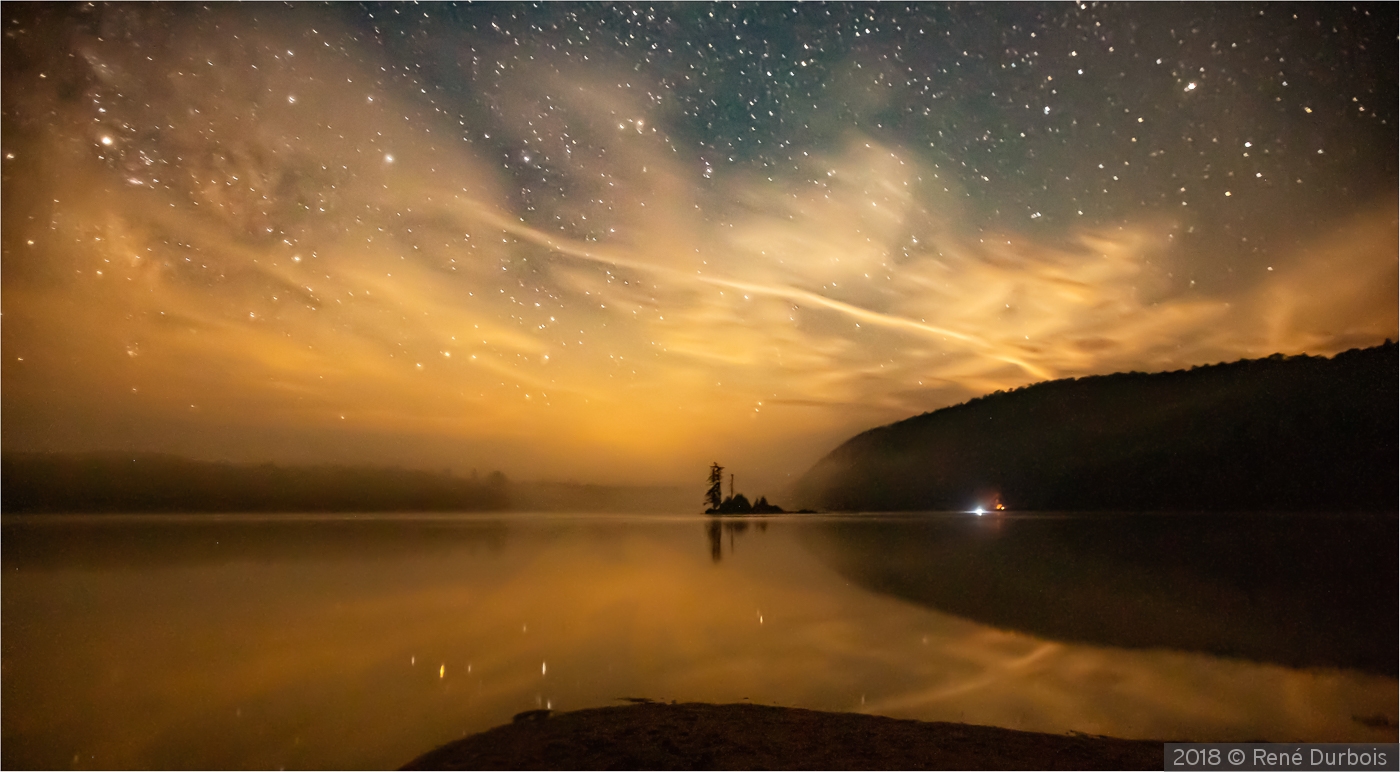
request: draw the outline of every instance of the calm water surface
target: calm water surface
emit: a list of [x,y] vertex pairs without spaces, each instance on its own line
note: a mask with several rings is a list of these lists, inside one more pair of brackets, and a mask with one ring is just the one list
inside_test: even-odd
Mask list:
[[976,518],[959,514],[888,517],[780,517],[731,522],[698,516],[520,515],[499,516],[53,517],[3,518],[2,759],[5,768],[349,768],[397,766],[441,743],[509,721],[514,713],[545,706],[559,711],[620,703],[618,698],[762,703],[1140,739],[1396,740],[1396,516],[1056,516]]

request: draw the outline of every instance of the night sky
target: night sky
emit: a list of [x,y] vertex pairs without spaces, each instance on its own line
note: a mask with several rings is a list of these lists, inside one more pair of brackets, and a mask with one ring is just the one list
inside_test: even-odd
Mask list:
[[1244,5],[561,5],[5,5],[3,25],[3,442],[5,450],[145,450],[238,461],[362,462],[582,481],[687,483],[702,489],[709,461],[725,463],[751,495],[774,491],[847,436],[879,424],[1033,381],[1135,369],[1154,371],[1277,353],[1327,354],[1397,336],[1396,4]]

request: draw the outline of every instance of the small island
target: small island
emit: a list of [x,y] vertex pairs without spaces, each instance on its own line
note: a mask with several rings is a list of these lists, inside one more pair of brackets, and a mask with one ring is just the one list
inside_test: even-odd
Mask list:
[[[768,502],[765,496],[760,496],[756,502],[751,503],[745,495],[734,491],[734,475],[730,474],[730,496],[723,497],[723,467],[716,462],[710,468],[709,481],[710,485],[705,498],[707,506],[705,514],[718,515],[785,514],[787,510]],[[813,510],[800,510],[798,514],[814,514]]]

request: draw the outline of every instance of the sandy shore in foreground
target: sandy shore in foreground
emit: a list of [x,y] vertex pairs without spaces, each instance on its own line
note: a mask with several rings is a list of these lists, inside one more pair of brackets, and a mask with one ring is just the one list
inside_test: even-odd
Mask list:
[[893,719],[886,717],[747,704],[649,703],[557,713],[535,711],[517,716],[515,722],[450,743],[410,762],[404,769],[1084,769],[1161,769],[1163,743],[1078,735],[1056,735],[964,724]]

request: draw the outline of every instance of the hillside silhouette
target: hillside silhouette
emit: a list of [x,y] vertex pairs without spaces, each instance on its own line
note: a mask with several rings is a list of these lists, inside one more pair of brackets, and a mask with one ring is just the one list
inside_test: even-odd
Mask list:
[[31,512],[307,512],[444,511],[500,510],[508,507],[508,481],[497,471],[481,479],[460,478],[448,474],[393,468],[334,466],[277,466],[195,461],[167,455],[104,453],[71,454],[5,453],[0,461],[0,504],[6,514]]
[[1134,372],[1045,382],[980,398],[864,432],[828,453],[794,487],[803,505],[838,511],[968,510],[998,500],[1012,510],[1076,510],[1395,511],[1397,502],[1397,344],[1345,351],[1331,358],[1281,355],[1154,374]]

